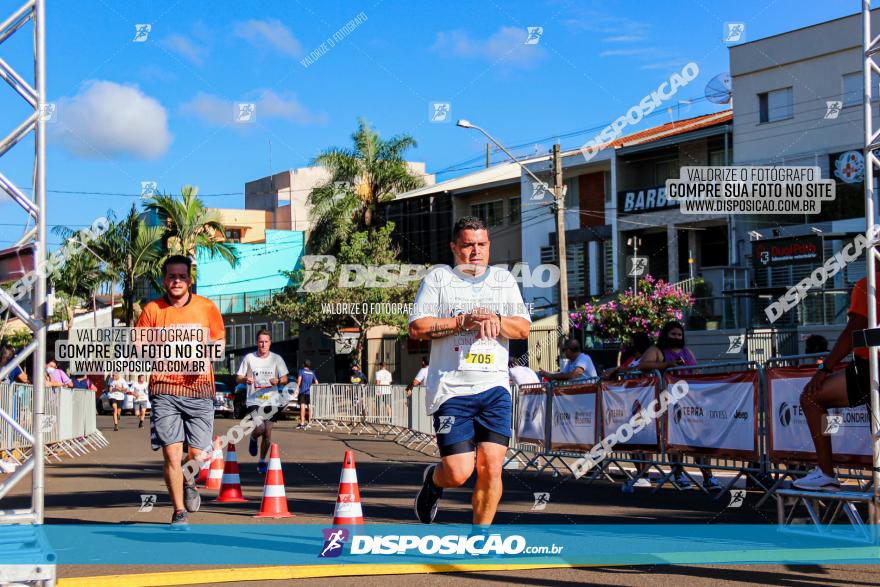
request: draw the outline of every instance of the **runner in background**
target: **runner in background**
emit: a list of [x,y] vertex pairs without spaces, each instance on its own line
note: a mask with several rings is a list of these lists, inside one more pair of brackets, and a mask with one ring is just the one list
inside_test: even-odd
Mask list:
[[436,516],[438,502],[444,489],[463,485],[476,469],[477,476],[472,498],[474,526],[485,526],[492,523],[502,494],[502,467],[511,435],[512,403],[507,369],[510,339],[527,339],[532,322],[514,277],[506,270],[488,266],[490,255],[490,241],[485,223],[480,218],[464,217],[455,223],[450,246],[457,265],[455,269],[445,266],[435,267],[423,278],[409,318],[409,334],[416,340],[432,340],[426,397],[427,413],[432,416],[441,462],[424,469],[423,483],[415,499],[414,508],[419,521],[430,524]]
[[121,373],[112,373],[110,381],[108,395],[113,412],[114,431],[119,431],[119,418],[124,405],[125,397],[129,390],[129,385]]
[[428,357],[422,357],[421,362],[421,366],[415,377],[407,387],[406,390],[407,397],[410,397],[414,387],[424,385],[426,381],[428,373],[429,361]]
[[148,384],[144,375],[138,375],[137,382],[132,384],[132,390],[135,394],[134,403],[135,414],[139,420],[138,428],[143,428],[146,411],[146,407],[149,399]]
[[277,354],[270,352],[271,342],[271,334],[267,329],[258,330],[256,338],[257,350],[245,356],[237,372],[237,383],[247,383],[246,407],[256,425],[250,436],[249,449],[251,456],[257,456],[258,438],[263,437],[259,449],[259,460],[256,471],[263,475],[268,469],[266,458],[271,442],[273,424],[277,422],[282,412],[283,406],[278,407],[270,418],[262,420],[260,407],[271,404],[279,392],[279,386],[286,385],[288,378],[288,369],[283,359]]
[[297,382],[298,392],[298,401],[300,412],[300,422],[296,429],[306,429],[308,424],[305,418],[308,412],[310,420],[310,391],[312,384],[319,384],[316,374],[312,370],[310,360],[305,360],[298,374]]
[[[182,468],[183,444],[185,440],[189,459],[201,460],[212,452],[212,439],[215,389],[213,368],[205,374],[152,373],[149,381],[151,410],[151,445],[153,450],[162,450],[164,476],[174,510],[171,522],[173,528],[185,528],[188,523],[187,512],[198,512],[201,501],[194,479],[185,481]],[[176,325],[196,325],[208,328],[208,341],[222,346],[225,335],[223,318],[215,304],[207,298],[192,293],[192,260],[181,255],[170,255],[162,266],[163,285],[167,294],[146,304],[137,323],[138,328],[172,327]]]

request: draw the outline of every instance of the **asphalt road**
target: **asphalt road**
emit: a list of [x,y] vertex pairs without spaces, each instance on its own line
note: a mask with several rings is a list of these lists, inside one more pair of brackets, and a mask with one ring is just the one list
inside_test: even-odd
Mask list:
[[[238,443],[243,494],[251,501],[243,504],[213,504],[204,498],[201,511],[190,515],[190,524],[328,524],[332,519],[344,450],[353,450],[366,523],[415,523],[411,503],[425,465],[434,459],[374,436],[294,430],[295,422],[287,421],[277,425],[273,439],[280,446],[289,506],[296,517],[285,520],[254,519],[261,498],[263,477],[256,474],[254,457],[247,455],[247,442]],[[582,483],[515,471],[504,472],[505,493],[496,518],[496,524],[525,523],[554,524],[739,523],[775,523],[775,510],[771,501],[760,511],[753,506],[759,496],[750,492],[741,508],[727,508],[727,499],[716,501],[699,491],[664,490],[652,495],[649,489],[623,495],[620,486],[601,481],[587,487]],[[172,514],[162,478],[160,453],[149,450],[149,428],[138,429],[134,417],[123,417],[120,431],[113,432],[111,418],[99,415],[99,427],[112,444],[108,448],[46,467],[46,524],[91,523],[167,523]],[[661,566],[502,571],[381,577],[297,579],[296,585],[358,585],[373,584],[414,586],[458,583],[543,585],[577,583],[601,585],[709,584],[858,585],[877,584],[874,568],[850,566]],[[470,482],[466,487],[445,492],[437,522],[470,524]],[[182,568],[122,564],[106,567],[81,565],[59,567],[59,578],[178,570]],[[2,501],[4,509],[23,507],[29,483],[23,483]],[[543,511],[532,511],[535,492],[550,492],[550,502]],[[158,504],[149,512],[140,511],[143,494],[156,494]],[[218,419],[216,429],[222,434],[234,421]],[[283,585],[294,581],[277,581],[260,584]],[[255,585],[251,582],[226,584]]]

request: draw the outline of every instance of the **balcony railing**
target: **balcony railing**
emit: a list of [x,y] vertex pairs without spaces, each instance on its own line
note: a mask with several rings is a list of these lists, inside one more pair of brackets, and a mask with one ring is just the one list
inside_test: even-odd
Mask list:
[[284,288],[278,288],[249,292],[245,292],[234,294],[211,296],[206,296],[214,302],[220,310],[221,314],[226,314],[243,313],[256,311],[262,306],[271,300],[272,296],[282,291]]
[[782,327],[832,325],[841,325],[846,323],[850,297],[847,289],[810,292],[796,306],[785,312],[771,324],[765,312],[766,307],[778,298],[758,298],[746,296],[711,297],[696,298],[693,307],[685,312],[685,323],[689,330],[740,329],[770,326]]

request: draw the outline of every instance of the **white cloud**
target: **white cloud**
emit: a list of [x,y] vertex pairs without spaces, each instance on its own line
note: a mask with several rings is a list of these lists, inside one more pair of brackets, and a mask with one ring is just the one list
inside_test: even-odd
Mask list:
[[540,44],[526,45],[527,32],[526,28],[508,27],[503,27],[486,40],[472,38],[467,32],[459,30],[447,32],[438,32],[432,50],[439,53],[459,57],[483,59],[492,63],[500,63],[513,67],[531,68],[547,56],[547,52]]
[[638,35],[619,35],[617,36],[613,36],[602,39],[604,41],[602,42],[621,43],[636,42],[644,39],[644,36]]
[[271,90],[266,90],[261,93],[261,97],[257,102],[257,110],[258,116],[264,116],[285,119],[300,124],[314,124],[326,122],[326,116],[322,114],[317,115],[310,112],[297,100],[294,94],[286,93],[282,95],[277,94]]
[[155,99],[144,94],[137,86],[121,84],[103,80],[92,80],[85,83],[78,95],[59,99],[57,106],[57,122],[48,125],[50,130],[65,149],[78,156],[90,158],[103,158],[130,156],[141,159],[155,159],[164,155],[174,138],[168,128],[168,117],[165,108]]
[[326,115],[312,113],[291,93],[278,94],[271,90],[261,90],[251,93],[257,96],[252,98],[248,97],[236,101],[224,99],[214,95],[200,92],[191,100],[181,105],[180,109],[182,113],[194,116],[211,125],[230,125],[234,123],[234,115],[236,111],[236,103],[243,102],[252,102],[256,104],[256,113],[257,121],[264,119],[281,119],[300,124],[318,124],[326,121]]
[[655,48],[635,48],[633,49],[622,49],[606,50],[599,53],[599,57],[622,56],[634,56],[650,54],[655,54],[658,50]]
[[233,31],[235,35],[246,40],[257,48],[265,48],[267,44],[284,55],[290,57],[300,57],[303,53],[301,45],[288,28],[277,19],[266,19],[262,20],[252,19],[251,20],[235,23]]
[[189,37],[178,34],[174,34],[160,40],[160,44],[164,47],[197,65],[203,64],[208,52],[206,47],[201,46],[197,44]]
[[198,92],[196,96],[191,100],[181,105],[180,110],[182,113],[195,116],[212,125],[224,125],[234,123],[235,102],[229,100],[225,100],[213,95],[202,92]]

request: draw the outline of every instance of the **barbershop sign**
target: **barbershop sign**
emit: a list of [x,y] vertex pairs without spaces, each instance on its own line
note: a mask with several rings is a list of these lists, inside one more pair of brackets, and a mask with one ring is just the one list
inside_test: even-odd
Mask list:
[[666,185],[655,187],[621,191],[618,192],[618,214],[635,214],[655,211],[678,207],[680,202],[670,201],[666,199]]

